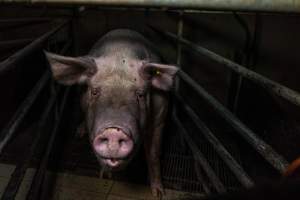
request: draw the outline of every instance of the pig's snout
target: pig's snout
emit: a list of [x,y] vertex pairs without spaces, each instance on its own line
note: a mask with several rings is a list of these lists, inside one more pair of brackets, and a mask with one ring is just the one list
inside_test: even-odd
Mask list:
[[107,165],[112,168],[118,168],[122,163],[131,153],[133,149],[134,144],[133,141],[122,129],[118,128],[108,128],[103,131],[103,132],[96,136],[93,142],[93,146],[97,154],[101,157],[102,161],[103,162]]

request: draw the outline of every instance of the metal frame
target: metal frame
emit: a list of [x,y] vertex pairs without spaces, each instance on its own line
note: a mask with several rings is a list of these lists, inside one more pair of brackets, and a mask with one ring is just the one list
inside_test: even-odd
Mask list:
[[189,146],[193,154],[194,158],[194,160],[199,162],[204,171],[214,187],[218,193],[222,193],[226,192],[226,189],[224,185],[214,171],[207,160],[203,154],[198,148],[189,135],[184,127],[175,114],[173,114],[172,118],[179,130],[179,131],[182,135]]
[[[42,116],[37,128],[36,135],[32,144],[25,153],[25,157],[22,162],[17,165],[5,189],[1,198],[6,200],[15,198],[26,171],[32,159],[32,157],[37,150],[40,142],[43,137],[46,124],[53,107],[57,101],[58,95],[61,88],[60,86],[56,91],[52,91],[51,96],[42,114]],[[39,80],[19,107],[5,128],[1,131],[0,138],[0,154],[10,139],[12,139],[24,118],[31,108],[39,95],[43,90],[48,83],[49,85],[50,76],[50,72],[48,68]],[[64,93],[63,99],[59,108],[59,112],[54,122],[54,126],[50,136],[50,142],[49,142],[42,161],[38,170],[37,171],[28,194],[27,199],[39,199],[39,195],[40,187],[46,172],[50,153],[53,148],[53,143],[58,131],[60,122],[69,91],[68,87]],[[4,61],[0,63],[0,75],[2,75],[6,72],[14,68],[16,64],[35,50],[42,50],[46,42],[59,31],[67,25],[69,21],[61,23],[53,29],[40,37]],[[72,39],[65,44],[60,53],[65,54],[70,48],[72,44]]]
[[1,0],[0,3],[17,3],[36,4],[49,5],[53,4],[55,5],[59,4],[66,5],[88,5],[111,6],[118,6],[141,7],[153,7],[170,8],[191,9],[214,10],[227,10],[252,11],[275,12],[289,12],[300,13],[300,0],[262,0],[258,1],[244,0],[234,0],[236,1],[228,0],[169,0]]
[[177,94],[176,95],[176,99],[180,102],[181,108],[182,106],[184,110],[189,116],[207,140],[210,143],[221,158],[224,161],[240,183],[247,188],[251,188],[254,184],[250,177],[227,150],[212,132],[205,124],[196,114],[192,109],[192,108],[185,103],[184,99]]
[[[209,0],[203,0],[199,1],[189,0],[184,1],[178,0],[149,0],[145,1],[141,0],[115,0],[111,1],[101,0],[21,0],[0,0],[0,3],[21,3],[44,4],[84,4],[99,5],[122,6],[139,6],[200,9],[217,10],[265,11],[278,12],[300,12],[300,0],[263,0],[259,2],[237,0],[233,1],[227,0],[223,1]],[[174,40],[177,44],[177,63],[181,64],[181,58],[182,46],[206,56],[238,73],[241,76],[255,82],[263,87],[288,100],[296,105],[300,106],[300,94],[255,72],[245,68],[245,67],[210,51],[187,40],[182,37],[183,27],[183,21],[181,16],[178,23],[177,36],[172,33],[152,28],[157,32]],[[225,121],[229,124],[267,161],[282,174],[289,163],[245,125],[232,113],[205,90],[181,69],[178,73],[181,81],[182,80],[195,90],[195,92],[211,105],[217,113],[223,117]],[[179,78],[176,84],[175,96],[185,112],[192,120],[203,135],[214,148],[241,184],[246,187],[250,187],[255,184],[239,164],[212,132],[201,120],[193,110],[185,102],[180,96],[178,88]],[[41,138],[41,134],[50,113],[57,99],[58,91],[51,96],[44,111],[38,127],[37,136],[34,141],[32,146],[28,149],[27,155],[23,162],[17,166],[3,194],[2,199],[14,199],[23,178],[28,167],[32,156]],[[41,78],[18,109],[8,124],[2,131],[0,135],[0,153],[7,142],[12,138],[18,127],[32,106],[38,95],[49,81],[49,72],[45,72]],[[53,142],[56,137],[69,91],[68,88],[64,94],[63,99],[59,108],[59,115],[56,117],[54,126],[50,136],[50,140],[45,151],[45,155],[36,173],[26,199],[39,199],[39,195],[47,167],[49,156],[53,148]],[[193,140],[177,117],[177,112],[173,112],[172,118],[180,131],[179,131],[193,153],[194,159],[198,162],[216,191],[221,193],[226,191],[225,187]],[[34,51],[41,48],[48,39],[64,27],[68,21],[62,23],[50,31],[46,33],[7,59],[0,63],[0,75],[16,67],[17,63]],[[62,53],[69,49],[73,41],[69,41],[63,49]],[[206,192],[210,192],[208,188]]]
[[198,45],[195,45],[194,43],[183,38],[179,38],[174,34],[166,31],[162,31],[151,26],[149,26],[153,29],[157,32],[158,32],[176,41],[178,41],[186,46],[188,50],[193,50],[193,51],[201,54],[226,67],[227,67],[232,70],[244,77],[256,83],[279,96],[285,99],[298,106],[300,106],[300,94],[297,92],[291,89],[265,77],[251,70],[250,70],[243,66],[234,62],[215,53],[205,48]]
[[13,69],[16,67],[15,63],[20,62],[24,57],[28,56],[34,51],[42,47],[42,46],[48,39],[62,28],[69,22],[67,21],[64,22],[60,24],[50,31],[46,33],[37,39],[35,40],[24,48],[14,54],[5,60],[0,63],[0,75],[5,72]]

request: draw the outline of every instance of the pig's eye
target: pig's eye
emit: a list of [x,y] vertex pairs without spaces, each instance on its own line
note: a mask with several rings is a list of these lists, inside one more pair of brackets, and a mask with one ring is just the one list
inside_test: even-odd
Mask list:
[[100,93],[100,88],[91,88],[91,95],[94,96],[98,96]]
[[144,98],[146,93],[145,92],[144,90],[137,90],[136,93],[137,98],[140,99]]

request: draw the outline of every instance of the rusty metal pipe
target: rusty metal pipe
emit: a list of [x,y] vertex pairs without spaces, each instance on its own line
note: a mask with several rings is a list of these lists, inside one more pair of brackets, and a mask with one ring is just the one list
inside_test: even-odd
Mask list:
[[16,63],[20,61],[25,57],[29,55],[30,55],[30,53],[37,49],[42,47],[42,46],[48,39],[50,37],[66,25],[68,21],[66,21],[60,24],[50,31],[42,35],[42,36],[35,40],[31,43],[8,58],[0,63],[0,74],[1,74],[9,70],[15,69],[14,68]]
[[184,127],[177,117],[177,116],[173,114],[172,117],[172,118],[178,129],[178,132],[183,136],[189,147],[193,153],[194,159],[199,162],[199,163],[209,179],[212,185],[213,185],[217,192],[222,193],[226,192],[225,186],[223,184],[212,168],[207,160],[192,139],[192,138],[189,137],[189,135]]
[[196,114],[192,109],[191,107],[186,104],[182,98],[178,95],[176,95],[177,99],[180,103],[180,105],[189,116],[200,131],[213,147],[218,154],[227,165],[232,172],[240,183],[245,187],[248,188],[252,187],[254,184],[250,177],[248,175],[245,171],[238,163],[222,144],[219,140],[205,124]]
[[181,79],[194,89],[197,93],[199,95],[211,105],[217,113],[225,119],[227,123],[229,123],[252,147],[259,153],[276,169],[281,173],[283,173],[288,165],[288,162],[280,155],[269,145],[267,144],[260,138],[250,129],[244,124],[232,113],[212,96],[201,86],[183,71],[179,71],[179,75]]
[[174,40],[175,41],[179,41],[183,44],[188,47],[188,49],[195,51],[225,66],[239,74],[244,77],[258,84],[268,90],[281,97],[298,106],[300,106],[300,94],[297,92],[291,89],[265,77],[251,70],[250,70],[243,66],[234,62],[215,53],[205,48],[198,45],[195,45],[194,43],[183,38],[179,38],[174,34],[166,31],[162,31],[150,26],[151,28],[160,33]]
[[146,7],[156,7],[188,9],[216,10],[254,11],[273,12],[291,12],[300,13],[300,0],[262,0],[258,1],[248,0],[199,0],[0,0],[0,3],[15,3],[38,4],[42,4],[44,5],[49,4],[78,5],[88,5],[111,6],[123,6]]

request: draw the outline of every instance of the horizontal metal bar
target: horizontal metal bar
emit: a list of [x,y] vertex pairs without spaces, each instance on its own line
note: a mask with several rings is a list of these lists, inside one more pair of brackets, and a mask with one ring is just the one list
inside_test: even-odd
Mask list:
[[9,70],[13,70],[16,65],[15,64],[35,50],[39,48],[43,45],[44,41],[45,43],[49,37],[50,37],[62,28],[68,23],[68,21],[64,21],[66,22],[61,23],[53,29],[50,31],[42,35],[42,36],[35,40],[31,43],[8,58],[0,63],[0,74],[1,74]]
[[22,39],[12,40],[4,41],[0,41],[0,51],[5,51],[6,49],[13,48],[23,45],[27,44],[33,41],[35,39],[30,39],[31,38],[27,39]]
[[48,145],[47,146],[46,151],[42,158],[42,160],[40,164],[32,181],[32,183],[26,199],[29,200],[36,200],[40,199],[39,196],[40,189],[41,189],[48,163],[51,151],[53,150],[55,140],[59,131],[59,126],[61,123],[62,117],[67,99],[70,90],[69,86],[64,93],[62,101],[59,110],[59,115],[55,121],[54,127],[51,133]]
[[180,8],[196,9],[211,10],[229,10],[252,11],[280,12],[300,12],[300,0],[262,0],[258,1],[248,0],[209,0],[0,0],[0,3],[7,3],[46,4],[67,4],[75,5],[73,4],[86,5],[114,6],[126,6],[149,7],[157,7]]
[[15,197],[22,181],[25,175],[27,169],[33,156],[36,151],[38,146],[41,141],[44,131],[43,131],[47,122],[48,117],[50,113],[53,108],[54,103],[55,103],[58,91],[51,96],[45,108],[41,117],[41,119],[37,128],[37,132],[30,147],[27,150],[23,162],[17,165],[13,173],[12,174],[10,179],[1,198],[1,200],[11,200],[15,199]]
[[50,72],[46,71],[30,92],[23,102],[21,104],[5,128],[1,131],[0,136],[0,153],[1,153],[3,149],[16,131],[33,104],[40,93],[47,83],[50,78]]
[[29,22],[43,22],[52,20],[49,18],[9,18],[7,19],[0,19],[0,24],[5,23],[11,24],[12,23],[16,23],[21,24]]
[[209,142],[211,144],[218,154],[227,165],[232,172],[240,183],[245,187],[248,188],[252,187],[254,184],[250,177],[226,149],[218,139],[212,132],[205,124],[196,114],[191,108],[191,107],[187,105],[179,95],[176,95],[177,99],[180,103],[180,105],[189,116],[204,136]]
[[26,26],[35,25],[45,23],[50,21],[50,18],[17,18],[13,19],[0,19],[0,28],[1,32],[7,31],[16,28],[20,28]]
[[182,80],[183,80],[194,89],[197,93],[199,95],[214,108],[217,113],[225,119],[227,123],[229,123],[252,147],[258,152],[276,169],[280,172],[283,173],[288,165],[288,162],[280,155],[269,145],[267,144],[258,136],[250,129],[244,124],[232,113],[212,96],[201,86],[197,83],[190,77],[186,73],[181,70],[178,74]]
[[183,38],[178,38],[175,34],[168,32],[159,30],[151,26],[151,28],[171,38],[175,41],[179,41],[183,44],[190,48],[190,49],[195,51],[229,68],[244,77],[256,83],[277,95],[281,97],[298,106],[300,106],[300,94],[297,92],[289,88],[269,79],[253,71],[248,69],[243,66],[238,64],[215,53],[209,50],[198,45],[195,45],[194,43]]
[[226,192],[225,186],[223,184],[212,168],[209,163],[206,159],[203,154],[199,149],[192,139],[189,136],[189,135],[184,127],[179,120],[176,115],[174,115],[173,113],[172,118],[178,129],[178,131],[184,138],[192,152],[195,160],[199,162],[199,163],[202,167],[210,181],[217,191],[217,192],[222,193]]

